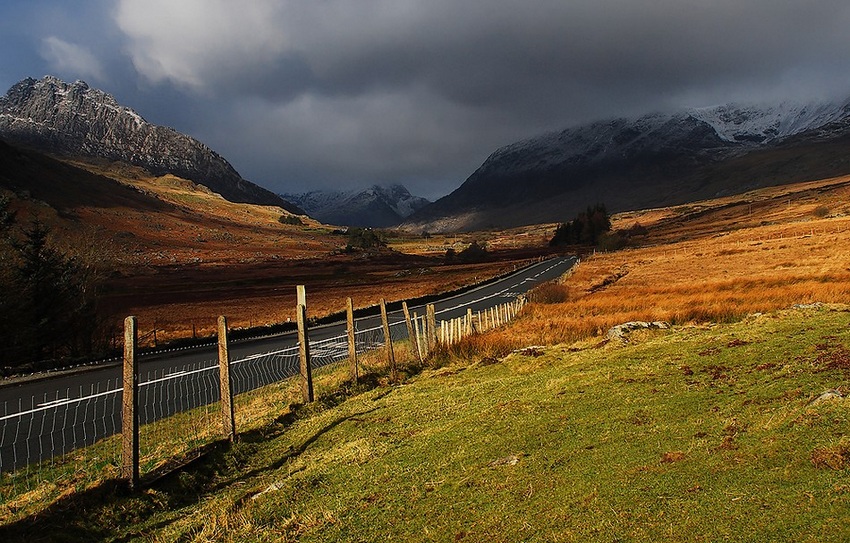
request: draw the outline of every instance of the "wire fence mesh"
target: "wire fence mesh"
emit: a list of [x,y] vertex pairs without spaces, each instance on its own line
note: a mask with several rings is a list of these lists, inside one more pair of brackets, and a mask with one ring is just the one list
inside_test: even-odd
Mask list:
[[217,405],[220,399],[218,380],[218,361],[212,360],[187,366],[155,370],[140,376],[139,383],[140,465],[142,473],[151,472],[171,462],[182,459],[221,436],[219,410]]
[[115,476],[120,462],[120,439],[109,438],[120,432],[120,410],[122,386],[119,378],[71,389],[67,388],[35,396],[26,404],[19,400],[14,406],[4,401],[0,435],[0,503],[5,503],[14,497],[29,493],[42,494],[54,492],[59,488],[69,486],[80,487],[96,481]]
[[[117,377],[74,389],[68,388],[43,393],[26,401],[4,402],[0,414],[0,507],[13,508],[15,504],[58,495],[69,487],[80,489],[104,480],[118,477],[121,463],[122,379]],[[138,381],[138,398],[140,470],[143,474],[161,470],[192,457],[205,445],[222,438],[222,422],[218,359],[141,372]],[[300,370],[299,349],[295,347],[255,354],[230,360],[230,377],[239,432],[253,428],[280,414],[290,402],[297,401]],[[347,334],[310,342],[310,359],[317,397],[335,390],[351,375]],[[373,318],[355,322],[354,341],[358,355],[385,348],[388,340],[403,349],[406,357],[418,357],[416,336],[410,339],[406,322],[402,320],[389,324],[389,339]],[[379,372],[387,369],[387,359],[377,352],[360,359],[361,372]],[[415,319],[414,330],[425,329],[425,315]]]

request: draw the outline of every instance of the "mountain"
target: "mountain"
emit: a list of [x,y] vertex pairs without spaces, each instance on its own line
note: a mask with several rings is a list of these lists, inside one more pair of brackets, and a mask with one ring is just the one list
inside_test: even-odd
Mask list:
[[411,230],[450,231],[513,227],[524,224],[563,221],[599,201],[613,211],[665,206],[777,184],[850,172],[845,160],[850,124],[850,101],[802,104],[788,102],[772,106],[730,105],[688,110],[670,114],[652,114],[633,119],[620,118],[592,123],[514,143],[496,150],[458,189],[409,217],[401,227]]
[[431,202],[423,198],[414,196],[402,185],[394,184],[387,186],[375,185],[363,191],[313,191],[301,194],[284,194],[282,197],[305,210],[310,216],[328,224],[380,228],[398,225],[407,217]]
[[69,84],[51,76],[38,80],[28,78],[12,86],[4,97],[0,97],[0,139],[56,155],[124,162],[145,168],[155,175],[172,174],[206,186],[226,199],[236,202],[279,206],[293,213],[303,213],[275,194],[242,178],[226,160],[204,144],[171,128],[150,124],[130,108],[120,105],[114,97],[81,81]]

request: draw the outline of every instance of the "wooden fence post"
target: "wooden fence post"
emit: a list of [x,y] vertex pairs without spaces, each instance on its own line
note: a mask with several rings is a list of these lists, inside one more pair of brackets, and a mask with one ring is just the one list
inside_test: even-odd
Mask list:
[[309,343],[306,320],[306,307],[300,303],[297,308],[297,316],[300,366],[301,380],[302,398],[305,403],[310,403],[314,401],[314,395],[310,360]]
[[424,318],[420,319],[416,312],[414,312],[413,319],[416,338],[416,343],[417,351],[420,356],[420,362],[424,362],[424,359],[428,356],[427,345],[427,341],[422,341],[425,339]]
[[473,322],[473,312],[471,308],[467,308],[467,322],[466,331],[468,336],[471,336],[475,330]]
[[352,381],[355,385],[358,381],[359,375],[356,347],[355,330],[354,311],[352,297],[347,297],[347,325],[348,347]]
[[305,285],[297,285],[296,289],[297,297],[297,305],[302,305],[306,308],[307,304],[306,299],[306,289]]
[[435,306],[429,303],[426,307],[427,330],[428,334],[427,340],[428,344],[428,353],[433,352],[436,347],[437,341],[437,332],[436,321]]
[[218,321],[218,343],[219,365],[220,389],[223,429],[225,437],[231,442],[235,441],[236,437],[235,415],[233,401],[233,394],[230,377],[230,361],[228,343],[228,334],[227,321],[225,316],[219,316]]
[[394,355],[392,338],[391,336],[388,319],[385,298],[380,298],[380,306],[386,353],[392,380],[395,383],[398,379],[398,372]]
[[419,349],[413,324],[407,303],[406,301],[402,301],[402,308],[405,319],[408,333],[408,337],[412,348],[414,349],[414,353],[421,364],[423,360],[422,355]]
[[131,316],[125,319],[124,324],[123,402],[122,425],[122,456],[121,477],[126,480],[130,488],[134,490],[139,486],[139,421],[137,413],[138,395],[138,373],[135,356],[138,340],[137,317]]

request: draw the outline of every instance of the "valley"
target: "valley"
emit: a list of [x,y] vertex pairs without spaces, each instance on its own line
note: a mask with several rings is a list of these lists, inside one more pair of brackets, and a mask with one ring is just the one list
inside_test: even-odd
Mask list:
[[[7,174],[0,184],[22,223],[37,218],[52,230],[52,244],[96,270],[100,280],[97,302],[101,331],[112,346],[120,340],[121,323],[128,314],[138,316],[146,347],[175,340],[212,336],[218,315],[227,315],[235,328],[260,328],[295,320],[295,285],[308,286],[310,317],[323,317],[343,310],[345,299],[352,296],[357,307],[373,306],[382,298],[392,301],[427,296],[458,289],[504,274],[523,263],[548,253],[548,227],[531,227],[510,236],[497,232],[471,235],[425,236],[387,232],[387,247],[346,252],[348,237],[343,226],[330,226],[277,207],[230,202],[201,185],[171,175],[153,176],[139,167],[108,161],[52,158],[33,151],[0,145],[0,160]],[[446,250],[460,251],[474,240],[489,242],[491,251],[486,261],[472,263],[446,262]]]
[[[374,383],[354,391],[345,387],[341,369],[339,391],[329,390],[314,406],[299,405],[290,388],[273,388],[250,401],[262,406],[260,420],[233,446],[219,448],[138,494],[123,493],[108,479],[39,504],[36,494],[10,503],[0,534],[28,533],[43,526],[64,526],[69,538],[139,537],[252,540],[257,526],[291,540],[384,539],[388,533],[401,540],[429,540],[422,527],[463,538],[504,540],[525,537],[533,521],[538,539],[588,540],[598,536],[601,524],[625,536],[655,540],[667,538],[672,525],[678,541],[732,538],[739,533],[771,534],[777,540],[817,533],[821,542],[845,539],[846,471],[850,461],[846,439],[848,314],[850,294],[850,176],[764,189],[677,206],[614,214],[614,230],[638,232],[621,251],[588,253],[571,273],[533,291],[521,316],[508,326],[474,336],[438,352],[422,366],[403,354],[405,382],[393,386],[382,363],[370,360]],[[496,244],[525,235],[532,240],[550,228],[532,227],[511,233],[482,233]],[[614,326],[631,321],[665,321],[665,327],[614,334]],[[443,246],[433,239],[397,241],[424,254]],[[463,242],[460,235],[443,242]]]

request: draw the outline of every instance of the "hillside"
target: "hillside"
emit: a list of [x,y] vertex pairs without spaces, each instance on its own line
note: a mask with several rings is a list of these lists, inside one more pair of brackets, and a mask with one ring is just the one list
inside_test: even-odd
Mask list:
[[729,194],[736,194],[755,188],[842,175],[850,172],[850,165],[845,158],[850,138],[847,102],[785,105],[769,107],[722,106],[667,115],[655,114],[633,119],[617,119],[585,125],[511,144],[494,152],[457,190],[410,217],[402,227],[412,231],[461,231],[503,228],[549,221],[560,221],[597,202],[604,202],[609,210],[620,211],[668,206]]
[[[63,244],[73,243],[70,238],[92,235],[103,250],[99,257],[109,266],[123,270],[138,266],[197,263],[206,259],[215,262],[237,262],[260,256],[271,259],[274,255],[298,258],[334,249],[336,243],[330,239],[317,237],[301,228],[280,224],[279,218],[292,216],[290,212],[277,207],[232,203],[203,186],[171,175],[153,176],[141,168],[106,161],[88,162],[56,159],[35,151],[0,143],[0,188],[13,198],[23,217],[36,216],[56,230],[56,239]],[[317,222],[301,217],[306,225],[317,226]]]
[[202,143],[173,129],[149,123],[133,110],[118,103],[114,97],[79,81],[69,84],[49,75],[40,80],[29,78],[14,85],[5,96],[0,97],[0,139],[56,155],[123,162],[144,168],[155,176],[174,175],[204,185],[230,201],[278,206],[299,215],[301,211],[273,193],[242,178],[226,160]]

